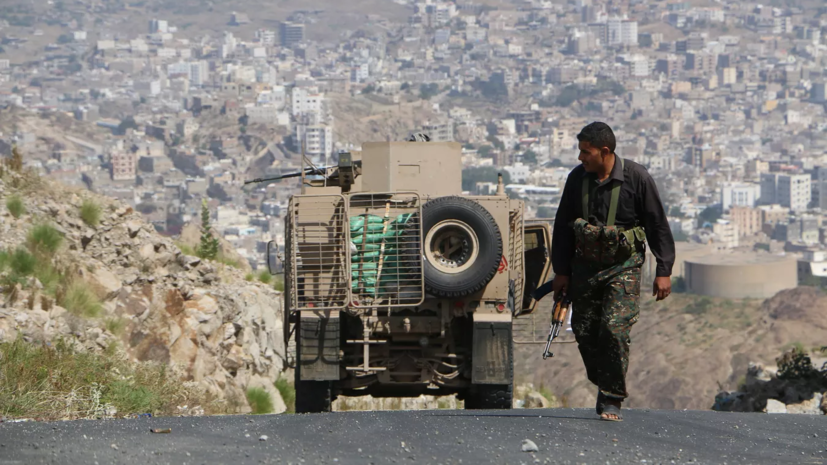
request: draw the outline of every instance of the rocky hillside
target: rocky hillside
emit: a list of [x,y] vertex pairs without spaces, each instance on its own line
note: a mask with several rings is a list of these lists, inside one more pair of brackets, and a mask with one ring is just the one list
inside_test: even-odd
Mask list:
[[[641,317],[632,332],[632,349],[628,378],[630,397],[626,403],[629,407],[671,409],[710,409],[718,392],[725,390],[736,390],[743,382],[750,362],[774,368],[776,358],[796,343],[808,349],[825,345],[827,294],[815,288],[802,287],[785,291],[766,301],[714,299],[684,294],[674,294],[665,301],[656,303],[651,296],[643,295]],[[565,405],[573,407],[593,407],[597,390],[588,382],[576,344],[559,344],[553,351],[556,356],[544,361],[541,356],[543,346],[520,346],[516,371],[518,379],[549,388]],[[562,337],[562,341],[574,341],[573,335],[569,333]]]
[[743,382],[736,391],[723,391],[716,396],[713,409],[722,411],[810,414],[815,415],[827,415],[827,371],[818,367],[827,367],[823,360],[812,360],[799,352],[792,351],[782,357],[781,370],[752,363],[748,368]]
[[[134,361],[155,361],[172,367],[230,412],[249,412],[246,396],[247,389],[259,387],[269,392],[277,412],[286,408],[273,384],[285,368],[281,295],[266,285],[246,281],[244,271],[181,253],[171,240],[156,234],[152,226],[144,222],[140,214],[114,200],[49,183],[36,178],[7,172],[0,180],[0,251],[6,263],[0,263],[0,343],[21,337],[28,341],[54,341],[60,337],[88,350],[118,350]],[[56,247],[47,254],[35,254],[38,244],[52,244]],[[34,236],[56,230],[59,237],[53,240]],[[38,258],[29,267],[24,259],[32,255]]]

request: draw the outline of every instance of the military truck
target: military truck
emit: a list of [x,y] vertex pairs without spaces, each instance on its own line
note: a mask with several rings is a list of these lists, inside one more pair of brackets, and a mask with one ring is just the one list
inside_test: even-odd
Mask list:
[[548,278],[550,234],[548,224],[526,225],[524,201],[508,198],[500,175],[491,195],[467,196],[462,191],[461,145],[412,139],[402,142],[365,143],[359,151],[340,153],[335,166],[302,169],[300,194],[291,197],[285,219],[284,271],[285,275],[285,342],[295,338],[296,413],[327,412],[336,396],[400,397],[456,394],[468,409],[508,409],[512,407],[513,369],[512,323],[516,317],[533,312],[536,303],[529,294]]

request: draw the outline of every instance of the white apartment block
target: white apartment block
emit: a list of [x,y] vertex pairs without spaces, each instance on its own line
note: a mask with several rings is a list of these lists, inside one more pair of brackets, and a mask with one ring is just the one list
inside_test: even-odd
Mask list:
[[324,94],[319,92],[317,87],[297,87],[292,90],[292,115],[296,118],[303,114],[314,114],[321,115],[323,111]]
[[736,248],[739,244],[739,230],[738,226],[735,222],[719,218],[713,226],[713,233],[715,234],[717,241],[721,243],[726,248]]
[[722,207],[724,211],[728,211],[733,207],[755,207],[761,194],[761,185],[750,183],[727,183],[722,187],[721,196]]
[[297,124],[294,131],[293,138],[295,145],[295,150],[301,151],[303,141],[305,154],[312,157],[316,157],[318,161],[323,161],[328,155],[332,154],[333,148],[333,131],[331,127],[326,125],[311,125]]
[[777,203],[794,211],[802,211],[807,209],[811,199],[811,179],[809,175],[805,174],[798,174],[796,175],[778,175],[776,191]]
[[606,27],[606,33],[607,45],[611,46],[624,45],[638,45],[638,25],[636,21],[626,20],[618,18],[611,18],[607,20]]

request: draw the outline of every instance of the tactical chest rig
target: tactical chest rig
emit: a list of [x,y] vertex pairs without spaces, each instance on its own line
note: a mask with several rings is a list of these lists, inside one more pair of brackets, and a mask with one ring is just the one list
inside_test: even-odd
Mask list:
[[[615,223],[622,182],[613,181],[609,210],[606,225],[602,226],[593,225],[589,223],[589,207],[590,187],[589,179],[584,179],[582,185],[582,218],[578,218],[573,223],[577,256],[587,261],[607,265],[612,265],[623,262],[639,250],[643,250],[645,238],[645,231],[640,225],[628,229],[617,227]],[[620,161],[622,170],[625,165],[623,158],[617,157]]]

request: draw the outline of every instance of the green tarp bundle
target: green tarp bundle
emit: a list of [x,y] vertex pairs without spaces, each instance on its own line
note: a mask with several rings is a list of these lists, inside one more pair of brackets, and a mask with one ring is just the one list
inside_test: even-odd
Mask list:
[[[402,214],[388,219],[387,231],[383,234],[385,227],[385,218],[375,215],[359,215],[350,218],[350,227],[351,241],[356,250],[351,255],[352,291],[355,293],[379,296],[389,292],[389,288],[398,287],[417,277],[406,271],[411,269],[412,261],[417,259],[418,246],[405,241],[403,235],[411,220],[412,214]],[[377,292],[377,278],[380,256],[384,258]],[[384,239],[384,252],[381,246]]]

